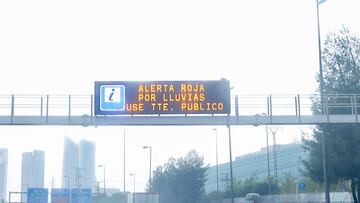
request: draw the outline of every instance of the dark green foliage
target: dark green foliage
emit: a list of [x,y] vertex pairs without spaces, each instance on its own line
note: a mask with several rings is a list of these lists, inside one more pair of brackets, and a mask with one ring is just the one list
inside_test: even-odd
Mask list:
[[[268,195],[268,183],[267,179],[265,180],[260,181],[255,177],[251,177],[242,181],[236,181],[234,184],[234,196],[237,197],[243,197],[247,195],[249,193],[257,193],[263,196],[264,195]],[[280,194],[280,189],[273,179],[271,179],[270,184],[271,195],[272,194]],[[231,191],[226,191],[223,196],[225,198],[230,198],[231,193],[229,192]]]
[[205,173],[208,167],[204,165],[203,158],[198,155],[196,151],[191,151],[184,157],[178,159],[170,158],[168,162],[163,166],[157,167],[152,182],[152,192],[160,192],[161,202],[184,203],[192,202],[195,203],[200,202],[203,197],[204,193],[203,187],[206,180],[205,177]]
[[281,181],[280,189],[283,194],[289,194],[296,193],[296,184],[298,183],[295,177],[291,176],[290,174],[286,173],[285,175],[284,173],[284,178],[282,182]]
[[[296,192],[301,193],[308,193],[321,192],[322,188],[317,184],[309,179],[305,179],[299,180],[289,174],[284,174],[283,178],[276,184],[273,177],[270,182],[271,195],[286,194],[295,194]],[[267,179],[259,181],[256,177],[252,177],[241,181],[236,181],[234,185],[234,197],[244,197],[250,193],[257,193],[262,196],[268,195],[268,183]],[[212,192],[206,196],[206,202],[213,201],[223,198],[230,198],[230,192],[229,190],[225,192],[218,192],[220,193]],[[299,188],[297,192],[296,184],[300,183],[305,183],[306,187],[302,190]]]
[[[353,193],[356,189],[360,189],[360,147],[360,125],[356,124],[344,124],[340,125],[319,125],[314,130],[313,139],[305,141],[306,148],[309,152],[309,160],[304,161],[306,172],[314,181],[323,182],[322,153],[322,132],[326,139],[325,143],[327,148],[328,178],[330,183],[335,183],[339,180],[350,180],[353,184]],[[323,94],[334,94],[338,95],[345,94],[360,94],[360,38],[350,34],[349,30],[343,27],[339,32],[329,34],[326,39],[324,48],[322,52],[324,83]],[[325,95],[322,100],[334,103],[349,103],[351,101],[359,103],[360,101],[350,97],[332,98],[330,99]],[[354,112],[354,109],[350,108],[329,108],[326,113],[333,114],[350,114]],[[325,111],[320,108],[320,99],[313,100],[313,111],[315,115]],[[357,202],[357,198],[354,196],[355,202]]]
[[95,195],[92,202],[95,203],[127,203],[127,193],[116,193],[111,196],[106,196],[102,194],[104,193],[99,193],[96,197]]
[[327,36],[322,54],[323,65],[324,85],[324,94],[360,94],[360,85],[359,81],[360,77],[360,38],[351,34],[347,28],[343,28],[337,33],[332,33]]

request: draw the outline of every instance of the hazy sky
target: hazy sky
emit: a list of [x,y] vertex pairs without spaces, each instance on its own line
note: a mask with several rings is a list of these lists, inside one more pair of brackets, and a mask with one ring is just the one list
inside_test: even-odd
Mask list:
[[[196,0],[174,1],[165,0],[145,1],[74,1],[0,1],[0,94],[93,94],[94,81],[151,80],[215,80],[226,77],[234,87],[233,94],[255,94],[314,93],[316,88],[315,77],[318,69],[316,11],[316,0],[311,0],[203,1]],[[76,141],[82,138],[95,141],[97,149],[97,164],[106,164],[107,186],[123,188],[122,141],[123,130],[126,129],[127,141],[127,174],[136,173],[136,190],[142,191],[148,178],[148,151],[141,149],[143,145],[153,145],[153,167],[164,164],[169,157],[183,156],[193,148],[205,157],[205,162],[213,165],[215,161],[215,142],[213,126],[187,127],[97,127],[7,126],[0,126],[0,147],[9,148],[9,190],[19,190],[21,173],[21,152],[37,149],[46,150],[46,185],[49,186],[53,175],[55,180],[55,186],[61,186],[61,171],[63,143],[63,137],[68,136]],[[323,39],[326,33],[338,30],[342,24],[349,27],[352,32],[360,35],[359,12],[360,4],[359,0],[329,0],[320,7],[321,28]],[[233,128],[233,157],[258,150],[266,144],[264,127],[239,126]],[[220,163],[228,161],[227,128],[217,127],[219,135],[219,159]],[[287,143],[299,138],[300,128],[288,126],[279,130],[278,143]],[[127,175],[127,189],[132,188],[132,179]],[[103,180],[101,167],[97,172],[97,178]]]

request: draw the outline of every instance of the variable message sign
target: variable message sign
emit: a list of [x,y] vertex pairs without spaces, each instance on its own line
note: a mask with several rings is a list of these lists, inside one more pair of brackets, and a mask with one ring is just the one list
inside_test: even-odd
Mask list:
[[71,203],[91,203],[91,189],[71,189]]
[[99,81],[95,82],[95,115],[115,115],[138,114],[226,114],[230,113],[230,84],[228,80],[220,80],[216,81],[145,81],[141,82],[137,81]]
[[28,188],[27,193],[27,202],[30,203],[48,203],[48,189],[44,188]]
[[54,187],[51,191],[51,203],[70,203],[70,189],[54,189]]

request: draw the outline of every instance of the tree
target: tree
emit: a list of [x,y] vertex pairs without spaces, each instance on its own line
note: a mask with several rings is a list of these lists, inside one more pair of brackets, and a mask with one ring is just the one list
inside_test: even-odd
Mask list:
[[193,150],[189,152],[186,156],[178,159],[170,158],[168,162],[163,166],[159,166],[155,171],[154,176],[152,180],[152,191],[160,192],[161,202],[184,203],[193,202],[195,203],[200,202],[205,192],[203,188],[206,180],[205,177],[205,173],[209,166],[205,166],[203,157],[200,157],[197,152]]
[[[257,193],[261,195],[261,196],[268,195],[269,195],[268,186],[268,181],[269,180],[265,179],[261,181],[260,182],[256,176],[252,176],[242,181],[236,181],[234,184],[234,193],[236,197],[243,197],[247,195],[249,193]],[[276,184],[274,179],[273,178],[270,180],[270,184],[271,194],[278,194],[280,193],[280,189],[278,185],[279,184]],[[224,197],[226,198],[230,198],[231,194],[229,190],[225,192]]]
[[127,193],[123,193],[119,192],[120,193],[115,193],[111,196],[106,196],[102,194],[95,196],[94,197],[92,201],[94,203],[126,203],[127,201]]
[[[358,203],[360,192],[360,151],[360,124],[343,124],[341,125],[318,125],[314,130],[313,135],[313,139],[305,141],[306,148],[309,152],[309,160],[304,161],[306,172],[314,181],[323,182],[322,155],[322,132],[326,138],[328,173],[328,178],[330,183],[335,183],[338,179],[350,180],[353,198],[355,203]],[[322,53],[324,81],[323,88],[324,95],[329,94],[360,94],[360,38],[351,34],[347,28],[343,27],[339,32],[329,34],[326,39]],[[328,114],[350,114],[352,110],[351,108],[328,108]],[[316,114],[321,113],[320,101],[316,99],[313,103],[313,112]],[[338,98],[331,98],[331,103],[341,103],[350,98]],[[355,102],[359,103],[358,98]],[[323,100],[327,100],[326,96]]]
[[283,194],[288,194],[295,193],[296,191],[296,184],[298,184],[296,178],[290,175],[292,174],[289,173],[285,173],[284,176],[283,180],[280,185],[280,189]]

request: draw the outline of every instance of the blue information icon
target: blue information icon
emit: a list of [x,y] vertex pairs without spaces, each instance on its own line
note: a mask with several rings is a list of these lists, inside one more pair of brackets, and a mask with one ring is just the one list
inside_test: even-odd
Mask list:
[[103,111],[125,111],[125,86],[123,85],[101,85],[100,88],[100,110]]

